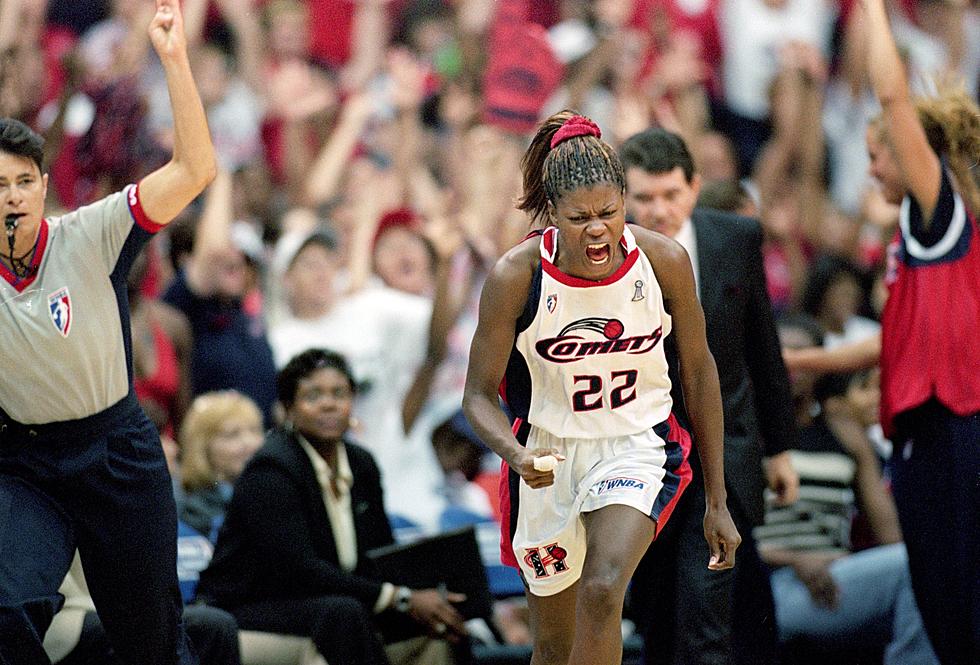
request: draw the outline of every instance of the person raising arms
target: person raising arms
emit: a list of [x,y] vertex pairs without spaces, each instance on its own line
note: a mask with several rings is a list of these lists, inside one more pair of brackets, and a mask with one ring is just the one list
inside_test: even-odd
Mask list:
[[[707,505],[703,527],[712,552],[707,566],[720,570],[732,567],[740,538],[727,508],[722,456],[723,417],[717,372],[705,340],[704,321],[689,260],[681,246],[660,234],[625,227],[623,164],[592,121],[565,110],[543,121],[522,160],[524,195],[518,207],[530,214],[534,223],[551,223],[506,253],[496,264],[484,286],[464,394],[464,412],[479,436],[504,459],[502,559],[522,572],[530,609],[534,648],[532,665],[609,665],[622,660],[621,616],[626,587],[639,560],[672,511],[692,474],[686,459],[692,440],[671,415],[670,383],[662,339],[673,331],[676,335],[683,386],[703,466]],[[498,405],[498,389],[513,420],[512,425]]]
[[976,222],[980,204],[980,109],[963,91],[951,89],[936,97],[913,100],[882,0],[861,0],[866,21],[869,77],[883,112],[866,130],[871,169],[889,203],[901,205],[899,229],[889,249],[886,279],[888,298],[883,311],[880,353],[881,377],[881,424],[894,446],[893,490],[908,551],[913,591],[935,651],[943,664],[980,663],[980,576],[975,573],[980,550],[980,351],[975,336],[980,323],[980,228]]

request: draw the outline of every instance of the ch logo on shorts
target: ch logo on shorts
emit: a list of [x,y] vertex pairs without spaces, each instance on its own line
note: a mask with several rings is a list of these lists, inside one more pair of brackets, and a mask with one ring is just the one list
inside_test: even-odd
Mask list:
[[606,492],[618,489],[631,489],[639,491],[645,489],[645,482],[636,478],[626,477],[614,477],[601,480],[594,485],[593,488],[596,495],[600,495]]
[[[525,552],[524,561],[526,565],[534,570],[536,579],[540,579],[548,577],[552,574],[547,570],[550,566],[553,570],[553,574],[558,574],[568,571],[568,566],[565,562],[567,555],[567,551],[556,543],[554,543],[540,548],[525,548]],[[545,551],[544,557],[541,554],[541,548]]]

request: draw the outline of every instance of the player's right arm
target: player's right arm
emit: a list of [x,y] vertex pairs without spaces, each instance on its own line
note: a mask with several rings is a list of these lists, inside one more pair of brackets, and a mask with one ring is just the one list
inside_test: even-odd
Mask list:
[[498,402],[498,389],[504,376],[513,345],[517,320],[523,311],[529,292],[538,249],[536,242],[527,241],[507,252],[496,264],[485,282],[480,301],[478,325],[472,341],[463,401],[465,415],[480,438],[533,488],[545,487],[554,483],[554,471],[538,471],[534,469],[534,458],[558,452],[551,450],[530,451],[518,443]]

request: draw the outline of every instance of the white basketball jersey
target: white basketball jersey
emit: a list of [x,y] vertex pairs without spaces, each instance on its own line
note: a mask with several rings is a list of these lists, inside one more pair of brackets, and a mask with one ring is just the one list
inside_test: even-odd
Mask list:
[[635,434],[666,421],[671,411],[670,382],[663,341],[671,329],[671,318],[664,308],[663,296],[649,260],[637,246],[627,225],[619,248],[626,254],[623,264],[610,276],[600,281],[589,281],[563,274],[555,265],[558,228],[550,227],[541,235],[541,286],[534,318],[528,327],[519,332],[514,345],[526,362],[530,383],[527,422],[560,437],[595,438]]

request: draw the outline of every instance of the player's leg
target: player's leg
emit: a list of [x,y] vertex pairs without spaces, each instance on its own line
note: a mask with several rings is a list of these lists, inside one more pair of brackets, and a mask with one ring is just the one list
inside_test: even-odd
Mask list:
[[91,595],[116,654],[123,663],[145,665],[187,665],[197,662],[181,623],[182,603],[176,575],[176,544],[177,520],[171,482],[157,432],[140,410],[131,414],[124,425],[117,425],[90,445],[86,454],[91,457],[85,473],[75,478],[72,489],[76,499],[71,509],[76,523],[79,551]]
[[623,603],[627,586],[637,565],[649,546],[655,534],[656,522],[647,515],[630,506],[612,504],[583,515],[587,539],[587,550],[584,567],[578,584],[575,635],[568,665],[611,665],[620,663],[622,658],[622,640],[621,627]]
[[69,520],[55,503],[38,489],[16,477],[0,474],[0,665],[45,665],[49,662],[41,646],[44,635],[63,600],[58,589],[70,565],[74,549],[73,533]]
[[576,607],[578,583],[562,591],[552,596],[537,596],[527,591],[531,631],[533,636],[533,653],[531,665],[567,665],[576,631]]

